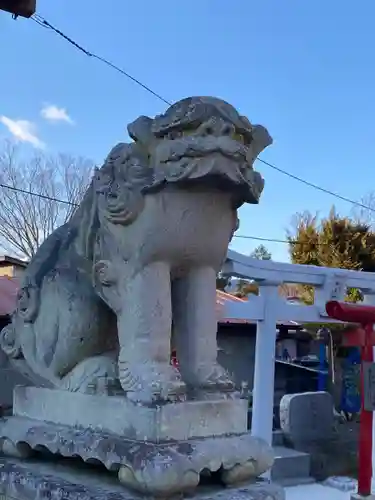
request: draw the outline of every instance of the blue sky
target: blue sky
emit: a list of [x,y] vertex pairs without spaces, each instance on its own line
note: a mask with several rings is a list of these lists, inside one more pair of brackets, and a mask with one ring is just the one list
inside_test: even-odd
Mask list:
[[[254,0],[194,0],[179,2],[169,0],[129,2],[114,0],[105,3],[82,0],[73,3],[66,0],[38,0],[38,13],[89,50],[111,60],[170,100],[176,100],[191,95],[214,95],[225,99],[234,105],[253,122],[266,125],[274,139],[274,144],[262,154],[262,158],[290,172],[357,200],[375,188],[375,97],[375,1],[363,0],[355,7],[350,1]],[[141,114],[154,115],[163,111],[166,106],[129,80],[95,60],[84,55],[52,32],[29,20],[13,21],[7,13],[0,13],[0,49],[1,65],[0,88],[0,138],[9,137],[11,127],[39,147],[42,142],[48,152],[65,152],[88,157],[100,163],[113,145],[126,137],[126,124]],[[241,226],[237,234],[284,239],[293,213],[305,210],[318,211],[325,216],[334,202],[341,214],[350,213],[351,206],[305,186],[257,162],[256,167],[264,176],[267,185],[259,206],[247,206],[241,209]],[[267,244],[275,260],[288,260],[287,245]],[[259,243],[236,238],[232,248],[247,254]],[[43,108],[48,119],[40,113]]]

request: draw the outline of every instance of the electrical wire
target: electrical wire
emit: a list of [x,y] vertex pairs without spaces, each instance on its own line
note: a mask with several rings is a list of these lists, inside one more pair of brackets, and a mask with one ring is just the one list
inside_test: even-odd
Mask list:
[[[129,79],[161,101],[168,105],[172,105],[172,103],[135,77],[118,66],[103,57],[89,51],[75,41],[53,25],[41,15],[36,13],[31,18],[34,22],[43,27],[53,31],[77,49],[89,57],[96,59],[110,67]],[[306,185],[341,200],[375,213],[375,209],[362,203],[351,199],[328,189],[306,180],[287,171],[261,158],[257,158],[257,160],[278,172]],[[78,206],[67,200],[62,200],[12,186],[0,184],[0,187],[16,191],[33,196],[52,201],[73,206]],[[235,238],[248,239],[259,241],[280,243],[289,244],[303,244],[303,242],[253,236],[249,235],[234,235]]]
[[[74,207],[78,207],[79,205],[70,201],[52,197],[31,191],[0,183],[0,188],[8,189],[11,190],[50,201],[57,203],[65,204]],[[236,235],[236,234],[232,237],[240,239],[248,239],[257,241],[279,243],[291,245],[302,245],[307,243],[305,242],[296,241],[290,240],[286,240],[274,238],[270,238],[254,236],[250,235]],[[317,246],[330,245],[330,243],[317,243]]]
[[48,196],[49,195],[44,195],[40,193],[36,193],[32,191],[19,188],[1,183],[0,184],[0,188],[2,188],[18,192],[32,196],[39,197],[39,198],[54,202],[68,205],[77,207],[78,205],[67,200],[64,200]]
[[[118,66],[103,57],[89,51],[53,25],[42,16],[38,14],[34,14],[31,19],[32,19],[40,25],[53,31],[77,49],[86,55],[102,62],[123,75],[151,94],[155,97],[168,105],[172,105],[172,103],[161,95],[153,90],[148,86]],[[361,203],[328,189],[306,180],[279,167],[261,158],[257,158],[257,160],[278,172],[307,186],[346,202],[352,204],[369,211],[375,212],[374,209]]]
[[167,100],[162,96],[153,90],[147,85],[142,82],[118,66],[103,57],[89,51],[69,37],[41,16],[39,14],[32,16],[32,19],[39,24],[52,30],[61,37],[71,44],[77,49],[82,52],[89,57],[96,59],[102,62],[123,75],[166,104],[170,106],[172,103]]
[[355,201],[349,198],[339,194],[326,188],[320,186],[288,172],[275,165],[268,162],[260,158],[256,159],[262,163],[283,174],[306,185],[322,192],[330,195],[338,199],[365,209],[371,211],[375,212],[375,209],[372,208],[360,202]]

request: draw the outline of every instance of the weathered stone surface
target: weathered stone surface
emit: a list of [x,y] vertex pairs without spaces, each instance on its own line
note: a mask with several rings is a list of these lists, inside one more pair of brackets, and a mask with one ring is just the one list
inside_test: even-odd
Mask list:
[[122,395],[118,396],[92,395],[71,392],[30,387],[17,387],[14,392],[13,414],[17,416],[71,426],[85,427],[102,430],[114,433],[126,438],[157,442],[163,440],[186,440],[190,438],[243,433],[247,431],[247,400],[235,398],[201,401],[181,401],[177,403],[157,404],[150,406],[145,406],[133,403]]
[[0,436],[2,444],[2,452],[18,458],[31,458],[34,450],[43,450],[66,457],[80,457],[88,463],[101,463],[109,470],[118,472],[120,481],[126,485],[143,493],[167,495],[183,491],[189,491],[197,486],[200,473],[205,469],[213,472],[221,470],[222,481],[227,484],[233,484],[258,477],[273,466],[273,450],[264,442],[248,434],[235,435],[182,441],[174,441],[157,444],[145,441],[129,440],[114,434],[102,432],[88,428],[71,427],[17,417],[11,417],[2,421],[0,427]]
[[[163,114],[153,119],[143,116],[128,126],[129,135],[135,141],[129,144],[120,143],[112,149],[103,166],[98,170],[79,207],[70,220],[50,235],[26,268],[12,325],[2,331],[0,346],[11,358],[23,360],[29,369],[58,388],[70,391],[89,392],[99,378],[119,380],[124,392],[134,401],[152,402],[156,398],[167,399],[186,392],[187,388],[228,390],[234,388],[230,375],[217,363],[215,290],[216,276],[225,258],[229,243],[238,225],[237,210],[243,203],[258,203],[264,184],[260,174],[252,169],[257,155],[273,141],[264,127],[254,126],[226,102],[210,97],[191,97],[174,104]],[[172,318],[180,369],[170,365],[170,345]]]
[[375,495],[363,496],[356,493],[352,493],[350,497],[350,500],[375,500]]
[[19,385],[28,386],[28,385],[35,386],[35,385],[40,386],[51,387],[51,384],[34,374],[24,370],[25,366],[22,361],[9,359],[4,352],[0,348],[0,407],[4,410],[11,409],[13,402],[13,391],[15,387]]
[[325,392],[318,392],[314,393],[309,393],[285,395],[280,402],[280,418],[281,428],[284,433],[285,438],[292,444],[297,445],[304,443],[309,443],[332,438],[334,429],[334,422],[333,403],[331,395]]
[[[122,483],[142,493],[166,496],[191,491],[199,483],[200,473],[210,471],[217,473],[223,483],[229,485],[255,478],[270,469],[274,460],[269,445],[246,434],[246,402],[237,399],[232,379],[217,360],[216,276],[226,258],[229,243],[238,225],[237,209],[244,203],[258,203],[264,184],[262,177],[252,169],[256,156],[273,141],[264,127],[254,126],[226,102],[210,97],[194,97],[181,100],[155,119],[142,116],[127,128],[133,144],[120,143],[111,150],[103,166],[97,170],[82,202],[70,220],[51,234],[42,245],[26,269],[12,323],[0,333],[0,347],[29,377],[52,389],[19,388],[15,390],[14,416],[0,422],[1,451],[8,455],[29,459],[36,450],[69,457],[81,457],[84,461],[104,464],[108,470],[116,471]],[[244,490],[248,499],[279,498],[268,494],[269,488],[262,483],[257,489]],[[172,323],[179,367],[170,364]],[[70,498],[62,486],[52,494],[57,498]],[[44,482],[32,498],[49,494]],[[100,492],[95,498],[110,498]],[[84,491],[82,498],[94,498]],[[21,473],[4,475],[11,479]]]
[[358,485],[358,481],[352,478],[343,476],[330,476],[332,477],[327,478],[323,484],[330,487],[346,492],[352,492],[357,491]]
[[[49,463],[31,462],[26,464],[15,460],[0,458],[0,495],[13,500],[41,500],[47,498],[58,500],[135,500],[143,498],[136,493],[121,486],[112,478],[98,471],[94,473],[86,468],[83,464],[65,465],[58,463]],[[260,481],[249,484],[244,484],[238,488],[226,488],[214,487],[198,489],[193,498],[197,500],[285,500],[285,495],[282,488]]]

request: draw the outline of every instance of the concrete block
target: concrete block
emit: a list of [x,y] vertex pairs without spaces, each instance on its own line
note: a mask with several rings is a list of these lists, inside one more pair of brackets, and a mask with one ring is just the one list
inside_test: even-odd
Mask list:
[[271,470],[271,479],[279,483],[280,480],[284,480],[288,478],[294,478],[295,481],[299,478],[303,479],[310,478],[310,457],[308,454],[280,446],[276,446],[273,448],[275,459],[274,464]]
[[280,424],[285,437],[290,443],[295,444],[315,442],[332,438],[334,427],[334,422],[333,403],[331,395],[325,392],[306,393],[287,395],[282,398],[280,405]]
[[323,485],[331,487],[339,490],[345,492],[356,492],[358,488],[358,481],[352,478],[344,476],[331,476],[324,481]]

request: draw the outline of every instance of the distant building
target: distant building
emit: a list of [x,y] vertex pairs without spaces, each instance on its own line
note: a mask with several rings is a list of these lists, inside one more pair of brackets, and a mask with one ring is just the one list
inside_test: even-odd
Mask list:
[[12,278],[18,278],[22,277],[24,271],[27,266],[27,262],[17,258],[5,255],[0,256],[0,276],[6,276]]
[[0,330],[10,321],[10,317],[16,307],[17,295],[20,284],[20,280],[27,266],[27,262],[14,257],[4,255],[0,255]]

